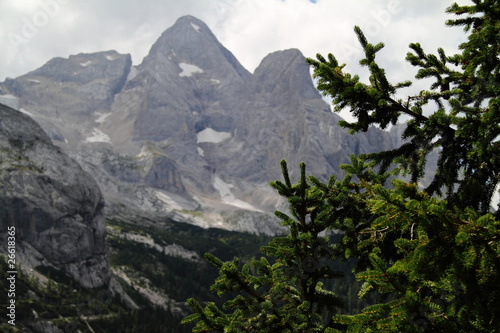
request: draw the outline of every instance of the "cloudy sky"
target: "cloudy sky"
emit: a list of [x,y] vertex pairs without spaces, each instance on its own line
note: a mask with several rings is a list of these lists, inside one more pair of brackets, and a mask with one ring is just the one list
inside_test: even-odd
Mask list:
[[386,48],[381,55],[396,79],[404,74],[409,66],[403,61],[410,42],[420,42],[430,52],[441,46],[452,51],[465,36],[460,28],[445,27],[444,21],[451,16],[443,12],[452,2],[447,0],[360,0],[352,1],[330,0],[109,0],[0,0],[0,41],[2,48],[0,55],[0,82],[7,77],[16,77],[39,67],[53,57],[65,57],[82,52],[92,52],[114,49],[121,53],[131,53],[134,64],[139,64],[157,38],[182,15],[192,15],[204,21],[224,45],[239,59],[243,66],[252,72],[265,55],[273,51],[297,47],[307,56],[313,56],[319,52],[323,54],[334,53],[340,61],[355,66],[359,58],[360,52],[353,30],[353,25],[359,25],[372,42],[384,41]]

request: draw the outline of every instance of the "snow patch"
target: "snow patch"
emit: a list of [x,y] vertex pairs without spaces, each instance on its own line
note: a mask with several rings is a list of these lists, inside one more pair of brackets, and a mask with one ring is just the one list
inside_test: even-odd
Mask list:
[[113,113],[97,113],[95,114],[99,117],[96,120],[97,123],[103,123],[107,117],[111,115]]
[[156,191],[155,194],[158,199],[166,205],[167,205],[169,210],[174,209],[178,210],[182,210],[183,209],[176,201],[166,194],[162,192]]
[[191,26],[198,32],[202,31],[201,30],[200,26],[197,25],[191,22]]
[[135,156],[140,159],[144,158],[148,158],[152,156],[152,154],[150,150],[147,146],[143,146],[141,149],[140,153],[137,155]]
[[203,73],[203,71],[202,69],[195,65],[182,62],[178,64],[179,67],[182,71],[183,72],[179,73],[179,77],[189,77],[193,75],[191,74]]
[[198,153],[200,156],[204,156],[204,152],[202,148],[198,147],[197,148]]
[[92,63],[93,62],[89,60],[89,61],[82,63],[79,64],[83,67],[86,67]]
[[261,211],[249,203],[240,200],[235,198],[230,189],[235,187],[230,184],[225,183],[223,180],[216,176],[214,180],[213,186],[219,191],[222,201],[227,204],[243,209],[255,211]]
[[222,82],[219,80],[215,79],[211,79],[210,82],[214,84],[219,84]]
[[34,117],[34,115],[30,112],[22,108],[19,110],[19,111],[23,113],[32,117]]
[[105,59],[112,61],[118,59],[119,56],[108,55],[104,56],[107,58]]
[[33,83],[39,84],[40,82],[40,80],[34,79],[29,79],[26,81]]
[[197,133],[197,143],[219,143],[227,139],[231,138],[231,136],[232,136],[230,132],[220,132],[216,131],[211,128],[207,128]]
[[0,95],[0,103],[4,104],[14,109],[18,109],[19,107],[19,99],[15,96],[10,94],[6,94],[4,95]]
[[93,143],[98,142],[111,143],[110,137],[106,134],[104,133],[100,130],[96,128],[94,128],[91,136],[86,138],[85,141],[86,142]]
[[0,98],[3,99],[13,99],[17,100],[19,99],[15,96],[11,94],[6,94],[4,95],[0,95]]

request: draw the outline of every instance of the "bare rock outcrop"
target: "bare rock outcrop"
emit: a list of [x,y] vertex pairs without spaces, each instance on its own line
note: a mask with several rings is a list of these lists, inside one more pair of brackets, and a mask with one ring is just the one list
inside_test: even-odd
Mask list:
[[[37,121],[47,131],[48,135],[98,181],[105,197],[110,216],[138,216],[167,217],[204,226],[214,226],[237,230],[269,230],[260,226],[261,214],[269,214],[266,223],[278,223],[271,212],[287,203],[268,187],[269,182],[281,178],[280,159],[287,159],[293,180],[298,177],[298,164],[305,161],[309,173],[325,181],[332,175],[342,177],[341,164],[350,163],[350,155],[392,149],[400,142],[391,138],[391,133],[371,127],[367,133],[351,136],[336,124],[342,119],[333,112],[316,89],[303,53],[296,49],[278,51],[267,55],[253,73],[248,72],[230,51],[223,46],[205,23],[189,15],[180,18],[158,38],[141,64],[132,67],[130,55],[109,51],[53,59],[40,68],[17,78],[0,83],[0,98],[14,105]],[[244,216],[245,223],[234,223],[234,216]],[[197,215],[185,213],[195,210]]]
[[105,240],[104,209],[104,200],[96,181],[60,148],[53,145],[49,137],[35,121],[20,112],[0,104],[0,230],[5,233],[8,227],[15,226],[16,236],[16,247],[18,262],[28,266],[48,265],[65,272],[85,287],[92,288],[101,287],[108,284],[111,276],[107,261],[108,252]]

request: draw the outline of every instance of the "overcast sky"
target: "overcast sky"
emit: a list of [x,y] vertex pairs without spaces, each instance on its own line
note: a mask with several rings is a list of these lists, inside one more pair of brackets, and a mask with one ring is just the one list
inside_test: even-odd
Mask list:
[[[7,77],[16,77],[36,69],[54,57],[67,57],[73,54],[103,51],[113,49],[121,53],[130,53],[135,65],[139,65],[156,39],[182,15],[193,15],[206,23],[222,44],[232,52],[245,68],[253,72],[263,58],[271,52],[291,48],[298,48],[305,56],[314,57],[316,53],[324,54],[333,53],[341,63],[347,63],[347,68],[362,74],[357,64],[362,54],[353,31],[354,25],[359,25],[372,43],[384,42],[386,47],[379,55],[390,79],[401,81],[414,78],[415,69],[404,60],[410,42],[421,42],[425,51],[434,53],[438,47],[442,47],[451,54],[457,50],[457,45],[465,40],[465,35],[460,28],[445,27],[444,22],[454,16],[445,13],[445,9],[455,1],[448,0],[208,0],[0,0],[0,83]],[[412,89],[417,91],[427,87],[422,83],[416,83]],[[456,0],[461,4],[470,4],[470,0]]]
[[17,77],[41,66],[53,57],[65,57],[82,52],[93,52],[114,49],[121,53],[131,53],[135,65],[139,64],[157,38],[182,15],[193,15],[206,23],[224,46],[234,53],[244,67],[253,72],[264,56],[274,51],[292,48],[299,48],[304,55],[313,57],[317,53],[334,53],[340,61],[354,67],[359,59],[360,51],[353,30],[353,25],[359,25],[372,42],[384,41],[386,48],[381,54],[396,79],[404,76],[410,66],[403,61],[410,42],[420,42],[428,52],[434,52],[439,45],[449,50],[455,50],[458,43],[465,38],[460,28],[445,27],[444,21],[452,16],[443,12],[452,2],[447,0],[316,0],[140,0],[0,0],[0,81],[8,77]]

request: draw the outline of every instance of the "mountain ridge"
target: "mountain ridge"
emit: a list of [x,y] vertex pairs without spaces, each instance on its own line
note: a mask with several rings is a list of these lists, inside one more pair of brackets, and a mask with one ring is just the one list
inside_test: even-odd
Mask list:
[[[274,233],[281,229],[273,217],[273,211],[286,205],[267,184],[281,177],[279,162],[285,158],[291,167],[292,177],[297,174],[294,167],[304,161],[310,173],[326,181],[330,175],[341,176],[340,164],[349,162],[350,153],[365,153],[394,147],[390,133],[371,128],[366,134],[354,137],[336,125],[341,117],[333,113],[314,86],[304,57],[298,49],[277,51],[267,55],[253,73],[248,72],[218,40],[206,24],[190,15],[180,18],[158,38],[140,65],[133,66],[129,55],[111,51],[83,54],[52,60],[40,68],[17,78],[0,83],[0,96],[14,96],[21,111],[29,114],[49,133],[50,137],[97,179],[106,198],[108,214],[119,217],[134,216],[168,217],[206,227],[213,226],[244,231]],[[234,224],[235,217],[245,214],[245,224]]]

